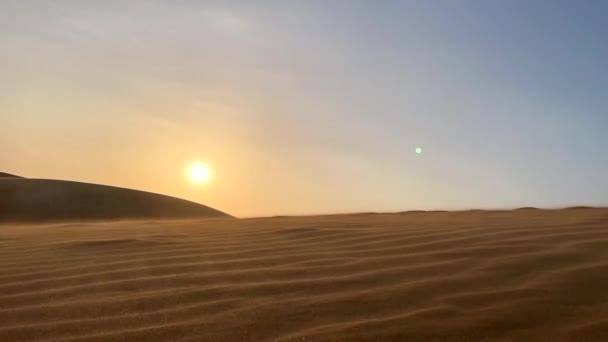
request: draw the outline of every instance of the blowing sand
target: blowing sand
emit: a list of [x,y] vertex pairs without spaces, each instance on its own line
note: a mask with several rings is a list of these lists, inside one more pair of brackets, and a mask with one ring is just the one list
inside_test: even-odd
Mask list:
[[580,208],[550,211],[530,209],[512,211],[424,212],[230,220],[110,222],[0,226],[0,341],[50,340],[122,341],[171,340],[213,341],[268,340],[314,341],[325,340],[478,341],[608,341],[608,210]]

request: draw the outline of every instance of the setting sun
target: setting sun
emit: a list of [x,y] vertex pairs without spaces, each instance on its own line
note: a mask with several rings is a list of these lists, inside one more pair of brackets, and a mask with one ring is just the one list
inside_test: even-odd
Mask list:
[[200,162],[198,162],[191,165],[189,169],[189,176],[192,182],[199,184],[207,183],[211,176],[211,170],[207,164]]

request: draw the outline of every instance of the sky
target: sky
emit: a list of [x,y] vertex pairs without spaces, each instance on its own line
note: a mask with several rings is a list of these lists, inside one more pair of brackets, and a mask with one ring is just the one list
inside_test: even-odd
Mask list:
[[[425,209],[508,208],[530,206],[608,205],[608,3],[604,1],[389,1],[319,1],[32,1],[4,0],[0,2],[0,170],[32,178],[64,179],[113,185],[161,193],[196,201],[241,217]],[[195,185],[187,177],[187,167],[194,161],[205,161],[214,171],[210,183]]]

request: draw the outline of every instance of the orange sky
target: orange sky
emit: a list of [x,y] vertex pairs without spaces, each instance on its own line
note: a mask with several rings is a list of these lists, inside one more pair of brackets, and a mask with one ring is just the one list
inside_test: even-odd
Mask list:
[[[200,202],[237,216],[254,216],[368,211],[608,204],[607,114],[605,54],[598,53],[605,44],[605,21],[600,10],[572,5],[478,2],[359,2],[291,1],[122,2],[11,2],[0,4],[0,171],[36,178],[66,179],[119,186],[161,193]],[[194,186],[186,176],[189,163],[203,160],[214,169],[213,179],[204,186]],[[574,9],[586,15],[569,17]]]

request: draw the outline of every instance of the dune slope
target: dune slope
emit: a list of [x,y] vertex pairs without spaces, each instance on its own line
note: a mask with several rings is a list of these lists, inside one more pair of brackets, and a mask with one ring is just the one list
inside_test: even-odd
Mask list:
[[415,341],[608,341],[608,211],[604,209],[577,209],[573,210],[528,210],[510,211],[428,212],[230,220],[139,221],[0,226],[0,341],[144,341],[157,340],[186,341],[328,341],[332,340]]
[[229,215],[209,207],[192,202],[171,197],[147,192],[101,185],[68,181],[37,179],[11,178],[0,178],[0,221],[24,221],[35,222],[49,220],[73,220],[94,219],[98,220],[136,218],[173,218],[196,217],[228,217]]
[[0,178],[23,178],[12,174],[1,172],[0,173]]

